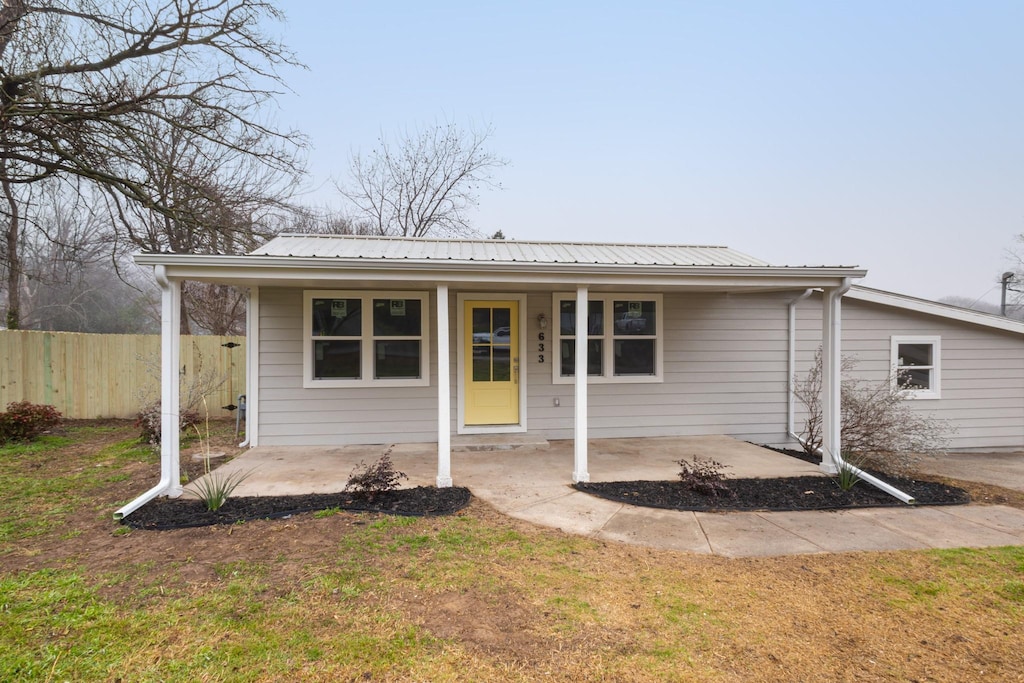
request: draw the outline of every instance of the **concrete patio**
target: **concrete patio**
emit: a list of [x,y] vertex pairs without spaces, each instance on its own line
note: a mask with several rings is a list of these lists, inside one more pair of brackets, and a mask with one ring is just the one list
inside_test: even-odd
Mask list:
[[[537,440],[525,435],[519,439],[489,437],[459,437],[453,440],[451,472],[455,485],[468,487],[473,494],[509,516],[578,535],[671,550],[739,557],[831,552],[1015,545],[1024,544],[1024,510],[1003,506],[969,506],[876,508],[831,512],[764,512],[712,513],[660,510],[616,503],[576,491],[570,485],[573,462],[573,442]],[[699,437],[603,439],[589,441],[589,470],[591,481],[676,479],[679,468],[675,461],[696,456],[724,463],[727,477],[780,477],[823,474],[812,464],[724,436]],[[261,447],[252,449],[224,466],[224,472],[240,470],[251,473],[234,493],[240,496],[339,492],[357,463],[374,463],[387,449],[387,445],[332,447]],[[395,468],[407,474],[406,487],[436,483],[436,444],[402,444],[390,448]]]

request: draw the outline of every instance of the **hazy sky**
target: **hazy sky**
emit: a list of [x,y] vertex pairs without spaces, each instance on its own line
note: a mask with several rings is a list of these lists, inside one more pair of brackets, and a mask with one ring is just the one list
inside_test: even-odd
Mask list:
[[278,30],[311,70],[286,73],[295,93],[281,99],[280,124],[299,128],[311,137],[312,203],[339,202],[329,180],[345,178],[351,151],[371,149],[377,138],[442,122],[494,127],[490,149],[512,163],[496,175],[504,190],[484,193],[473,224],[488,235],[499,229],[511,238],[727,245],[780,265],[859,265],[871,271],[863,284],[933,299],[954,295],[998,301],[998,276],[1012,265],[1007,254],[1024,223],[1024,1],[992,1],[724,2],[422,2],[281,0],[289,21]]

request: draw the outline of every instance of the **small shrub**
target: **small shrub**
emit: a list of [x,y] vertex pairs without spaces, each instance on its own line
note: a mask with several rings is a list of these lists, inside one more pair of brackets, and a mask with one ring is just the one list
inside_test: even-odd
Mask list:
[[205,397],[202,401],[206,414],[205,425],[205,439],[203,432],[199,428],[199,419],[197,414],[196,424],[191,426],[198,439],[203,457],[205,474],[194,483],[194,493],[204,504],[209,511],[216,512],[224,505],[237,487],[251,475],[252,471],[245,471],[237,470],[229,474],[211,470],[211,457],[209,433],[209,416],[207,403]]
[[214,512],[220,509],[239,485],[250,476],[251,471],[243,471],[237,470],[229,474],[225,475],[217,471],[209,472],[204,476],[198,479],[193,485],[195,490],[194,494],[203,502],[207,510]]
[[25,401],[8,403],[6,412],[0,414],[0,446],[10,441],[30,441],[58,424],[62,414],[51,405],[35,404]]
[[854,457],[848,453],[843,456],[842,461],[834,478],[841,490],[848,491],[861,481],[861,477],[856,470],[860,468],[861,462],[856,459],[850,460]]
[[[140,410],[136,417],[135,426],[140,429],[140,439],[144,442],[155,446],[161,444],[162,418],[160,410],[160,404],[150,404]],[[195,428],[202,423],[202,419],[198,411],[189,409],[182,409],[179,413],[179,432],[186,432]]]
[[716,497],[722,495],[730,498],[733,494],[724,481],[725,477],[722,471],[727,466],[712,459],[704,459],[694,456],[693,462],[683,459],[676,461],[680,468],[679,476],[684,488],[705,495]]
[[353,470],[348,479],[344,490],[369,494],[372,498],[374,494],[393,490],[399,487],[399,480],[408,478],[406,474],[395,470],[390,457],[391,448],[389,448],[375,464],[369,465],[361,461]]

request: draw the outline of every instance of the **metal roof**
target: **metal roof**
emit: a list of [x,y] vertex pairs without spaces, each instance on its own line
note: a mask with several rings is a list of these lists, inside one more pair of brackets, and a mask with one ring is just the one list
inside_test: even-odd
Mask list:
[[357,260],[391,260],[413,262],[431,262],[553,264],[582,264],[623,266],[767,267],[769,263],[723,246],[650,245],[615,243],[579,243],[470,239],[405,238],[363,236],[291,234],[285,233],[252,252],[253,256],[293,257]]

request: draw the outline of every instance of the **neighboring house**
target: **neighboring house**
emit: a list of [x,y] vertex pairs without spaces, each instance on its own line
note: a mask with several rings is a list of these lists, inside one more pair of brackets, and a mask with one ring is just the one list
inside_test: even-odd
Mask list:
[[[1005,390],[998,393],[1002,419],[1016,409],[1016,424],[996,426],[979,417],[959,438],[960,447],[1022,446],[1024,325],[939,304],[918,311],[904,298],[849,289],[866,271],[853,267],[778,267],[723,247],[282,235],[246,256],[142,254],[136,263],[154,266],[163,291],[164,395],[166,434],[173,434],[178,401],[176,349],[181,281],[196,280],[231,284],[249,289],[248,439],[250,445],[324,445],[412,442],[438,442],[438,486],[451,485],[450,450],[452,434],[528,433],[551,439],[575,439],[574,481],[587,481],[587,438],[723,434],[759,443],[793,444],[789,379],[819,344],[824,348],[824,449],[837,454],[839,342],[866,356],[864,369],[883,373],[878,348],[902,343],[910,364],[924,337],[941,339],[931,347],[940,365],[926,370],[942,381],[942,409],[984,412],[993,386],[970,386],[952,366],[965,354],[986,357],[997,347],[1004,366]],[[177,441],[169,438],[163,449],[163,494],[177,487]],[[841,328],[840,301],[847,291],[847,326]]]
[[[855,360],[854,375],[869,381],[886,381],[895,369],[910,380],[911,387],[906,393],[914,408],[946,421],[953,428],[948,445],[949,450],[982,451],[1024,450],[1024,322],[976,311],[855,285],[842,299],[842,354]],[[798,306],[798,372],[805,372],[820,341],[820,304],[815,296]]]

